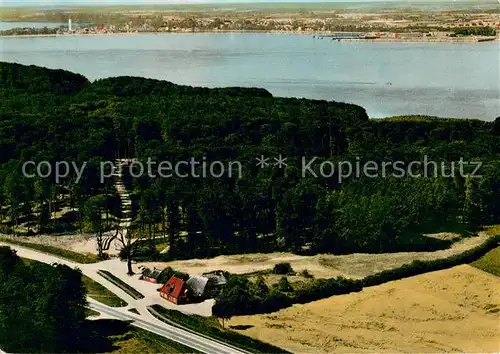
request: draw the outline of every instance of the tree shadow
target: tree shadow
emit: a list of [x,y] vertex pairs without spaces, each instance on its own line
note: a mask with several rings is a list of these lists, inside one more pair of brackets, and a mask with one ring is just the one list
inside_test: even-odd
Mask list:
[[252,328],[255,326],[251,325],[230,325],[229,328],[237,330],[246,330],[250,328]]
[[84,332],[86,338],[82,341],[81,348],[77,351],[80,353],[103,353],[112,352],[121,348],[113,344],[116,339],[111,338],[114,337],[119,336],[121,340],[126,340],[134,336],[130,332],[132,328],[129,322],[108,319],[104,320],[87,320]]

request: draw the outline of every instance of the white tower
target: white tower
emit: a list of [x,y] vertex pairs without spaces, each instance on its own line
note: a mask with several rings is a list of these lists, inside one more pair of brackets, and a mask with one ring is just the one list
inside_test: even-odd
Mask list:
[[68,30],[71,31],[72,31],[72,21],[70,18],[68,21]]

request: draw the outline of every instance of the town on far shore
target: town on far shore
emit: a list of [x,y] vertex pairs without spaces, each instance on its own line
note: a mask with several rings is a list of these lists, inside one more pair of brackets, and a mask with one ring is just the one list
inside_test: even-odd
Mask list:
[[126,11],[107,16],[99,12],[80,13],[76,12],[54,12],[48,11],[16,17],[3,18],[7,21],[30,21],[59,23],[61,26],[37,28],[23,27],[8,29],[0,32],[1,36],[64,35],[87,35],[157,33],[228,32],[267,32],[311,34],[320,39],[345,40],[386,41],[459,42],[481,42],[499,39],[500,12],[492,10],[437,11],[433,12],[413,11],[403,12],[393,9],[385,11],[365,12],[361,11],[355,12],[344,11],[275,13],[251,12],[226,12],[221,10],[210,12],[198,12]]

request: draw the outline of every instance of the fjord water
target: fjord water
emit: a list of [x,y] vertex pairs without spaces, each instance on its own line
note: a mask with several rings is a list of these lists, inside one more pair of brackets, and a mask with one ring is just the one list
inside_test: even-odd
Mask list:
[[500,115],[500,81],[499,42],[462,44],[440,43],[341,42],[313,39],[312,35],[250,33],[227,33],[223,34],[159,34],[100,36],[68,36],[28,38],[0,38],[0,60],[69,70],[80,73],[92,80],[109,77],[127,75],[163,79],[179,84],[213,87],[230,86],[264,87],[277,96],[289,96],[350,102],[363,106],[371,117],[418,114],[491,120]]

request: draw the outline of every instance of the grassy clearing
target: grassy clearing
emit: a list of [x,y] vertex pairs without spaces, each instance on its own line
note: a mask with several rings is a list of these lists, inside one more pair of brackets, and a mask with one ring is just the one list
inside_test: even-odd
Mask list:
[[[253,282],[257,281],[259,277],[263,278],[268,286],[272,286],[278,284],[282,277],[286,277],[287,279],[292,285],[298,283],[308,283],[313,281],[314,277],[305,269],[300,272],[295,272],[291,267],[290,263],[279,263],[272,269],[255,271],[241,275],[245,277],[249,280]],[[288,271],[282,272],[276,271],[276,266],[281,264],[285,264],[290,267]]]
[[83,278],[83,282],[87,290],[89,297],[106,305],[113,307],[122,307],[127,305],[127,303],[100,284],[88,277],[84,275]]
[[486,253],[483,257],[470,264],[475,267],[484,271],[500,277],[500,246]]
[[[282,252],[242,254],[236,255],[227,255],[210,258],[183,260],[175,260],[167,262],[155,261],[148,261],[145,266],[163,268],[169,266],[176,270],[190,274],[199,274],[216,270],[223,270],[235,274],[247,275],[249,277],[261,275],[267,278],[270,270],[278,263],[288,262],[299,275],[302,271],[306,270],[317,279],[322,278],[326,279],[341,276],[354,279],[361,279],[370,275],[374,275],[383,270],[395,269],[417,260],[426,261],[446,258],[476,248],[490,237],[500,233],[495,231],[495,227],[488,227],[474,235],[466,232],[463,224],[454,227],[450,226],[451,231],[441,230],[435,230],[425,238],[444,238],[449,239],[462,238],[458,241],[453,243],[450,248],[437,251],[384,253],[376,254],[347,254],[343,255],[327,254],[319,254],[312,256],[305,256]],[[271,283],[275,280],[270,277]]]
[[487,226],[480,232],[482,232],[490,236],[500,235],[500,225],[490,225],[492,226]]
[[155,244],[155,248],[158,252],[162,252],[164,250],[169,246],[168,242],[160,242],[162,243]]
[[50,246],[44,245],[21,241],[16,240],[9,238],[4,238],[0,237],[0,242],[2,242],[20,246],[27,248],[33,249],[41,252],[46,253],[78,263],[86,264],[95,263],[99,261],[96,255],[88,254],[83,254],[71,251]]
[[215,317],[205,317],[194,315],[186,315],[178,311],[173,310],[169,310],[159,305],[153,305],[152,309],[157,313],[153,313],[157,318],[169,324],[205,335],[212,338],[235,346],[253,353],[288,353],[282,349],[271,345],[237,333],[231,330],[223,329]]
[[104,270],[99,270],[98,273],[100,275],[120,288],[128,294],[133,298],[137,300],[138,299],[143,299],[144,297],[145,296],[132,287],[124,282],[120,279],[109,272]]
[[[470,264],[477,268],[497,276],[500,276],[500,246],[487,253],[482,257],[475,261]],[[500,235],[500,225],[494,225],[485,228],[482,232],[483,232],[491,236],[496,235]]]

